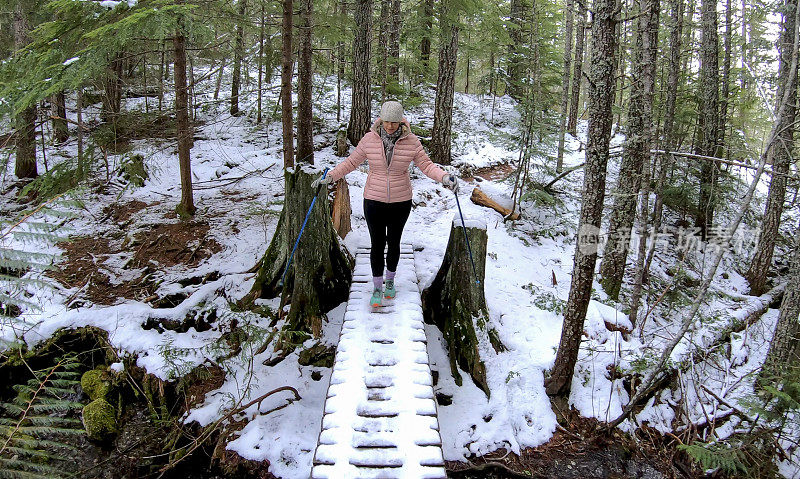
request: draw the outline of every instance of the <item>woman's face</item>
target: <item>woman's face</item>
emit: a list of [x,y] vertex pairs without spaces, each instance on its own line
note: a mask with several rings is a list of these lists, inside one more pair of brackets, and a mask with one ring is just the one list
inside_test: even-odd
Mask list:
[[399,128],[400,124],[399,122],[392,122],[384,121],[383,120],[382,125],[384,129],[388,134],[392,134],[393,133]]

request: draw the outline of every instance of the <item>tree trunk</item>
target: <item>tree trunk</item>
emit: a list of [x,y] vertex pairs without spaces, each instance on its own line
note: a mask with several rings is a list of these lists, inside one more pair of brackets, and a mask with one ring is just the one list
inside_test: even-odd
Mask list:
[[77,176],[79,180],[83,179],[86,172],[84,171],[83,167],[85,163],[84,160],[84,145],[83,122],[83,87],[78,87],[76,94],[76,118],[77,128],[76,132],[77,142]]
[[457,59],[459,27],[447,20],[447,13],[443,11],[442,18],[445,23],[442,30],[442,46],[439,53],[439,64],[433,126],[430,145],[431,156],[437,163],[446,164],[451,164],[451,137],[452,111],[455,87],[455,78]]
[[292,95],[293,58],[292,44],[293,6],[292,0],[282,0],[282,60],[281,89],[280,98],[282,110],[282,127],[284,167],[289,168],[294,166],[294,145]]
[[259,32],[258,68],[258,85],[257,108],[257,118],[256,123],[259,124],[262,122],[263,90],[264,53],[265,21],[265,9],[262,0],[261,8]]
[[796,85],[797,72],[790,71],[792,63],[792,50],[796,26],[794,22],[794,10],[797,6],[797,0],[785,0],[783,9],[784,21],[779,45],[780,49],[779,82],[777,96],[778,106],[785,95],[789,95],[787,102],[782,110],[783,114],[778,120],[778,139],[768,153],[773,165],[773,169],[764,216],[761,226],[757,248],[749,269],[745,275],[750,285],[750,294],[758,295],[766,290],[767,275],[771,266],[775,244],[778,234],[785,196],[787,177],[792,162],[793,138],[796,116],[797,89],[789,87],[787,92],[787,86]]
[[641,10],[644,14],[637,22],[641,32],[641,58],[636,58],[641,67],[635,69],[642,77],[633,81],[643,90],[635,94],[631,101],[631,113],[637,108],[641,108],[641,113],[635,112],[636,121],[631,123],[632,128],[641,128],[641,134],[630,143],[631,153],[642,158],[643,176],[640,186],[642,199],[640,208],[639,245],[634,285],[631,297],[631,305],[629,318],[635,328],[643,285],[646,274],[645,267],[647,254],[646,239],[649,205],[650,184],[652,176],[652,156],[650,152],[653,142],[654,131],[653,110],[658,43],[659,18],[661,9],[660,0],[641,0]]
[[393,93],[400,86],[399,70],[400,46],[401,10],[401,5],[400,0],[391,0],[391,13],[388,44],[389,54],[388,77]]
[[[337,123],[341,122],[341,111],[342,107],[341,102],[341,83],[345,73],[345,51],[344,42],[340,41],[337,44],[336,52],[337,70]],[[346,16],[347,12],[345,6],[345,0],[337,0],[337,6],[340,14]]]
[[574,4],[573,0],[567,0],[564,12],[565,18],[565,43],[563,57],[563,66],[561,90],[561,116],[559,126],[559,135],[556,166],[556,172],[561,173],[563,166],[563,160],[567,119],[569,112],[569,100],[570,72],[572,65],[573,22],[573,14]]
[[[260,262],[254,285],[246,300],[251,301],[257,298],[271,298],[281,295],[281,305],[291,303],[284,331],[304,331],[318,337],[321,333],[324,313],[348,299],[354,261],[339,243],[332,224],[327,190],[321,189],[318,193],[283,285],[279,285],[294,244],[299,234],[306,214],[315,196],[315,191],[311,186],[312,181],[318,176],[319,172],[310,168],[298,166],[284,170],[286,193],[284,204],[273,239]],[[286,350],[290,345],[285,342],[280,346]]]
[[116,123],[118,116],[121,111],[121,97],[122,89],[121,78],[123,70],[123,60],[122,53],[118,53],[111,61],[107,69],[104,84],[104,94],[102,100],[103,108],[101,114],[102,122],[109,123]]
[[[793,250],[793,255],[787,284],[781,304],[779,317],[764,365],[760,374],[760,378],[768,383],[774,384],[774,376],[800,364],[800,322],[798,318],[800,314],[800,244],[796,244]],[[795,235],[796,240],[800,232],[800,226]],[[793,15],[788,12],[784,15]]]
[[586,34],[586,10],[582,3],[578,1],[576,11],[577,17],[574,70],[572,78],[571,94],[567,130],[573,137],[577,136],[577,121],[579,113],[580,96],[583,72],[583,66],[584,46]]
[[[678,82],[681,72],[681,58],[684,0],[673,0],[671,8],[672,13],[669,46],[669,62],[667,78],[665,108],[662,141],[664,151],[672,151],[676,145],[674,124],[676,103],[678,88]],[[672,167],[673,161],[672,155],[664,154],[660,158],[655,192],[656,196],[652,216],[652,230],[657,233],[661,228],[663,217],[663,195],[668,173]],[[655,252],[656,241],[652,241],[648,248],[648,252],[643,268],[641,280],[646,282]]]
[[[159,74],[158,109],[160,115],[163,110],[164,89],[164,85],[166,65],[166,39],[160,45],[160,57]],[[216,95],[214,98],[217,99]]]
[[422,0],[422,11],[421,15],[422,21],[422,36],[420,44],[420,60],[423,70],[423,78],[427,78],[427,72],[429,65],[431,50],[432,24],[434,13],[434,7],[433,0]]
[[724,50],[722,72],[721,78],[722,86],[719,124],[718,128],[719,134],[719,144],[721,148],[725,146],[726,134],[728,120],[730,85],[730,73],[731,67],[732,45],[731,31],[732,25],[732,11],[731,0],[726,0],[725,21],[725,33],[723,39],[723,46]]
[[188,115],[188,94],[186,74],[186,57],[183,19],[181,17],[178,21],[178,30],[173,38],[174,56],[174,75],[176,98],[175,102],[177,126],[177,137],[181,184],[181,201],[178,209],[179,215],[193,215],[196,209],[193,202],[193,189],[192,185],[190,152],[193,134]]
[[232,78],[230,114],[234,116],[239,115],[239,97],[241,82],[241,69],[244,47],[244,27],[246,11],[246,0],[238,0],[238,15],[235,40]]
[[380,0],[380,11],[378,29],[378,48],[380,57],[378,63],[378,68],[377,75],[380,80],[381,90],[381,102],[385,102],[387,98],[386,88],[387,90],[388,59],[388,36],[389,14],[392,0]]
[[[35,127],[37,114],[36,103],[20,111],[16,119],[15,148],[15,175],[19,178],[34,178],[38,176],[36,160]],[[30,42],[29,35],[30,28],[29,21],[29,14],[26,10],[28,3],[22,0],[17,0],[14,13],[14,43],[17,50],[24,48]]]
[[[695,153],[700,155],[718,157],[719,98],[718,43],[716,0],[701,0],[701,14],[702,34],[700,54],[699,107],[699,133],[700,137]],[[716,187],[718,172],[718,167],[715,162],[705,161],[701,163],[700,182],[700,191],[697,216],[694,225],[700,228],[704,240],[708,230],[714,224],[714,212],[717,200]]]
[[65,94],[63,90],[53,95],[52,100],[52,114],[55,118],[52,119],[54,134],[54,141],[59,144],[66,142],[69,138],[68,127],[66,117],[67,114],[66,109]]
[[548,394],[565,396],[569,393],[582,335],[584,322],[590,298],[597,255],[596,237],[601,223],[612,120],[612,109],[615,87],[614,73],[616,45],[615,29],[617,0],[595,0],[593,4],[592,43],[591,47],[592,53],[589,88],[589,120],[583,198],[574,258],[574,263],[569,297],[566,308],[562,333],[553,371],[547,381],[546,388]]
[[516,100],[521,101],[524,95],[523,75],[525,70],[523,56],[520,50],[524,42],[523,26],[526,22],[525,15],[526,6],[524,5],[523,0],[511,0],[510,5],[510,12],[509,23],[507,27],[507,32],[510,39],[508,56],[509,55],[507,75],[508,84],[507,89],[508,94]]
[[300,49],[298,64],[298,100],[297,151],[297,162],[314,164],[313,128],[312,91],[313,70],[312,59],[312,34],[313,30],[312,11],[312,0],[301,0],[300,29],[300,35],[299,39]]
[[340,238],[344,238],[352,230],[351,223],[351,218],[352,212],[350,200],[349,189],[346,178],[342,178],[335,183],[335,192],[332,210],[332,218],[333,226]]
[[472,220],[466,230],[478,277],[476,281],[465,240],[464,229],[459,221],[454,219],[442,264],[430,286],[422,292],[423,313],[426,322],[437,326],[441,331],[447,345],[452,375],[457,385],[463,384],[459,368],[469,373],[475,384],[489,396],[490,392],[486,379],[486,369],[479,352],[481,344],[485,344],[489,337],[487,322],[489,318],[483,287],[484,282],[487,239],[486,224]]
[[618,299],[625,272],[630,237],[636,212],[637,198],[642,182],[642,170],[646,162],[650,161],[652,129],[652,114],[655,77],[656,53],[658,40],[659,0],[639,0],[639,15],[636,20],[635,44],[632,61],[632,81],[629,106],[627,135],[624,147],[618,182],[615,193],[614,205],[611,213],[607,241],[600,269],[602,277],[601,282],[605,292],[614,300]]
[[355,31],[353,49],[353,81],[350,120],[348,126],[348,138],[352,145],[356,145],[367,132],[371,125],[371,93],[370,60],[371,50],[370,45],[372,9],[372,0],[357,0],[355,11]]

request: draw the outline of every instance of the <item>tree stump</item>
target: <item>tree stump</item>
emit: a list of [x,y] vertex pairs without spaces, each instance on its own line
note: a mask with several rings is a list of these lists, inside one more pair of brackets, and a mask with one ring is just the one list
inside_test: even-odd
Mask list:
[[309,332],[315,337],[321,336],[323,314],[348,298],[354,260],[340,244],[332,223],[327,191],[321,190],[310,214],[282,288],[278,285],[315,192],[310,183],[320,174],[314,168],[307,166],[285,169],[285,200],[274,237],[266,252],[260,261],[254,285],[246,300],[252,301],[257,298],[273,298],[280,294],[282,305],[291,304],[284,330]]
[[346,178],[342,178],[335,183],[335,190],[332,211],[332,215],[333,227],[342,239],[351,231],[351,216],[352,212],[350,200],[349,189]]
[[[438,326],[447,342],[451,371],[456,383],[461,386],[462,380],[458,367],[469,373],[476,385],[489,395],[485,367],[479,352],[481,343],[486,344],[489,339],[487,324],[489,317],[483,286],[487,245],[486,223],[482,220],[468,220],[466,230],[475,263],[479,284],[472,268],[461,222],[458,216],[453,220],[447,247],[442,264],[432,283],[422,294],[422,300],[425,321]],[[496,351],[501,347],[493,342]]]

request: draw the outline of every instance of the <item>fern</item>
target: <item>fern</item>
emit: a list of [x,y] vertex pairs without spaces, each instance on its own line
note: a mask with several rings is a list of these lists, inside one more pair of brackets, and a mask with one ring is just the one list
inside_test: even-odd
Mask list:
[[64,469],[53,464],[64,459],[57,451],[71,452],[75,448],[64,443],[59,438],[84,434],[81,421],[69,415],[82,408],[82,404],[68,399],[76,390],[80,382],[80,363],[72,356],[67,356],[50,368],[33,372],[34,377],[22,384],[15,385],[16,397],[8,403],[0,403],[0,479],[41,479],[63,477]]
[[721,470],[726,473],[730,474],[734,474],[738,472],[747,472],[744,454],[739,450],[720,443],[707,443],[697,442],[693,444],[683,444],[678,446],[679,449],[685,452],[697,462],[705,470]]

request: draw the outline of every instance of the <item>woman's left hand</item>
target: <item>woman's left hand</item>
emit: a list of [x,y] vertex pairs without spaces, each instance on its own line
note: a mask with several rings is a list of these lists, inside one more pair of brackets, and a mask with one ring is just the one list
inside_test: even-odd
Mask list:
[[459,188],[459,184],[456,176],[451,174],[446,174],[442,180],[442,184],[447,188],[453,191],[454,194],[458,194]]

